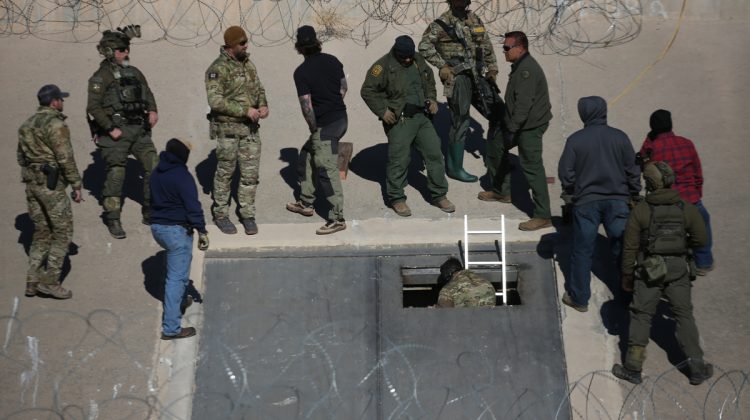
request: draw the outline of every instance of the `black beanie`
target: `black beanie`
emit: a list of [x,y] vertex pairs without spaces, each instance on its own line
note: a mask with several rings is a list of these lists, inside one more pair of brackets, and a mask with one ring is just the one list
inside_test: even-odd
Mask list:
[[393,48],[394,53],[403,56],[410,57],[414,56],[415,52],[415,46],[414,41],[408,35],[403,35],[396,38]]
[[672,124],[671,113],[666,110],[660,109],[653,112],[650,117],[650,125],[651,131],[648,136],[652,139],[656,138],[659,134],[668,132],[672,131]]
[[187,163],[190,152],[190,148],[180,140],[175,138],[171,138],[167,143],[166,147],[166,151],[172,154],[179,159],[184,163]]

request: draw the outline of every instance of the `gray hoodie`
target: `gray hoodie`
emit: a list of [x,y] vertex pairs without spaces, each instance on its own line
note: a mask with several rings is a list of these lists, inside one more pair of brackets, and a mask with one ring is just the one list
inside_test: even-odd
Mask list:
[[567,140],[558,167],[558,175],[564,191],[573,195],[574,205],[580,205],[598,200],[615,199],[627,201],[631,195],[637,195],[641,190],[639,166],[635,162],[635,152],[627,135],[620,130],[606,125],[607,105],[603,98],[595,96],[578,99],[578,110],[585,127],[571,135]]

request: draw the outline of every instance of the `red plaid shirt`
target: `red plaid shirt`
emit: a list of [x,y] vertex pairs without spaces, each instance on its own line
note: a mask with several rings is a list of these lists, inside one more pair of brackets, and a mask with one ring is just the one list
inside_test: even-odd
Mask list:
[[701,162],[692,141],[683,137],[677,136],[672,132],[659,134],[654,140],[646,138],[640,151],[643,156],[647,156],[647,151],[651,150],[651,161],[664,161],[673,169],[676,179],[671,188],[678,190],[682,198],[689,203],[695,203],[701,200],[703,181]]

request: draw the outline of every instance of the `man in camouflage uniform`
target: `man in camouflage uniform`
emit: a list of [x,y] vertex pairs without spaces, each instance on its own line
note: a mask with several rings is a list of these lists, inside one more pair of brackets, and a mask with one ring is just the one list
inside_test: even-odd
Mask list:
[[419,51],[426,60],[439,69],[439,76],[444,85],[444,93],[447,98],[451,113],[450,143],[446,155],[447,176],[465,182],[476,182],[479,178],[466,172],[463,167],[464,147],[468,134],[473,91],[477,89],[472,79],[484,77],[494,86],[498,70],[496,59],[489,37],[481,20],[474,12],[467,10],[471,0],[448,0],[451,8],[427,27],[419,44]]
[[74,202],[82,202],[81,179],[75,161],[68,128],[64,120],[66,116],[62,114],[64,98],[70,95],[66,92],[62,92],[56,85],[44,85],[37,94],[40,105],[36,113],[24,122],[19,131],[19,139],[17,151],[17,160],[22,169],[22,180],[26,185],[26,195],[29,215],[34,224],[34,230],[29,255],[29,265],[25,295],[30,297],[40,293],[60,299],[72,298],[72,292],[62,287],[60,281],[64,259],[68,252],[73,233],[73,219],[70,202],[65,190],[68,185],[72,186]]
[[447,260],[440,268],[441,275],[438,279],[438,287],[441,287],[437,304],[436,306],[441,308],[456,307],[486,307],[495,306],[496,299],[494,286],[486,279],[469,270],[464,270],[463,266],[459,260],[452,257]]
[[106,177],[102,191],[105,222],[111,235],[118,239],[127,237],[121,223],[122,194],[128,155],[131,154],[140,162],[144,169],[142,220],[144,224],[149,224],[150,201],[149,177],[158,160],[155,148],[151,138],[151,130],[158,121],[157,106],[153,95],[143,74],[129,63],[130,39],[140,36],[140,26],[129,26],[115,31],[105,31],[97,47],[100,54],[104,56],[99,68],[88,81],[88,94],[87,111],[91,128],[102,158],[106,163]]
[[391,206],[398,216],[407,217],[411,215],[411,211],[407,204],[404,189],[407,183],[407,173],[413,148],[419,151],[424,160],[427,172],[427,184],[431,198],[431,204],[448,213],[455,212],[455,206],[447,199],[448,183],[446,179],[439,138],[431,121],[426,114],[434,115],[437,111],[436,93],[434,75],[422,56],[415,52],[414,41],[408,36],[404,35],[397,38],[390,52],[379,59],[372,65],[361,88],[361,96],[369,108],[383,123],[383,127],[388,139],[388,157],[386,171],[386,193]]
[[229,207],[231,195],[231,180],[238,165],[240,174],[240,183],[238,191],[238,202],[240,217],[246,234],[251,235],[256,234],[258,230],[255,220],[255,198],[259,177],[259,168],[261,149],[261,140],[259,134],[259,120],[267,117],[269,112],[264,88],[259,79],[256,68],[248,58],[247,49],[248,38],[244,30],[238,26],[231,26],[224,33],[225,44],[221,49],[219,57],[210,65],[205,74],[205,83],[210,111],[210,138],[217,140],[216,155],[218,164],[213,183],[213,200],[212,213],[217,227],[225,234],[237,234],[236,228],[229,218]]

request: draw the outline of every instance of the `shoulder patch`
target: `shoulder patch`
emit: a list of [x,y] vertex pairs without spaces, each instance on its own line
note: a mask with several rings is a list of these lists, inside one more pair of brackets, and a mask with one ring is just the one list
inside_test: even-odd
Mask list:
[[522,70],[521,76],[522,78],[527,79],[531,76],[530,75],[529,71],[525,70],[523,72]]
[[372,76],[377,77],[379,77],[383,70],[383,69],[382,65],[378,64],[377,64],[373,66],[370,72]]
[[209,72],[207,76],[209,80],[214,80],[218,78],[218,73],[214,72]]
[[473,32],[478,34],[482,34],[485,33],[485,28],[482,26],[476,26],[473,28]]

